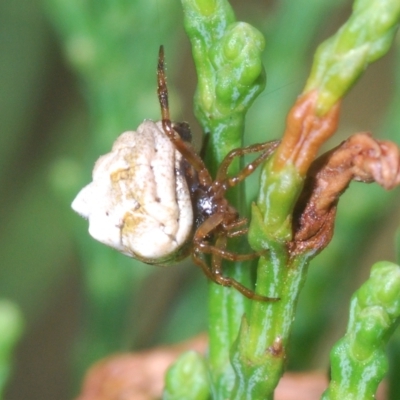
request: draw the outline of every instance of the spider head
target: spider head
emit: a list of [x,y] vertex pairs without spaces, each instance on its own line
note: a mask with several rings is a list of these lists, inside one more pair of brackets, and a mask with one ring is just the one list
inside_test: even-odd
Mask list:
[[179,135],[182,140],[188,143],[191,143],[192,141],[192,135],[190,127],[188,123],[186,122],[177,122],[173,123],[173,128]]

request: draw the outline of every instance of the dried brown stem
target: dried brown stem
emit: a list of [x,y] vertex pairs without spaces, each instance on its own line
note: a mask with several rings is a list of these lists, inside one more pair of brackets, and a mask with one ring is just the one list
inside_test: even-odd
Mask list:
[[291,244],[292,254],[302,253],[308,250],[319,252],[328,244],[332,237],[337,204],[340,196],[347,188],[352,180],[369,183],[376,182],[386,189],[391,189],[400,183],[400,154],[398,146],[392,142],[375,140],[369,133],[359,133],[354,135],[334,149],[326,153],[313,162],[308,172],[303,191],[297,203],[294,215],[294,240]]
[[276,152],[274,159],[274,169],[279,170],[289,163],[295,165],[300,174],[304,176],[314,159],[320,147],[336,130],[339,117],[340,103],[337,103],[325,116],[317,116],[316,111],[317,92],[313,91],[299,97],[289,113],[286,122],[286,129],[284,133],[282,141]]

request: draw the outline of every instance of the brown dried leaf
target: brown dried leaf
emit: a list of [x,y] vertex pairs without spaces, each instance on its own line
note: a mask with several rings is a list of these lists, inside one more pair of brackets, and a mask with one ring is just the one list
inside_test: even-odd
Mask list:
[[400,183],[400,154],[398,146],[392,142],[376,140],[368,133],[359,133],[354,135],[334,149],[324,154],[313,162],[308,172],[303,191],[297,203],[294,215],[294,239],[290,249],[293,255],[309,250],[319,252],[329,243],[332,237],[337,204],[340,196],[347,188],[352,180],[369,183],[376,182],[386,189],[391,189]]
[[189,341],[184,342],[177,345],[160,347],[145,351],[134,353],[129,353],[111,356],[93,365],[87,373],[83,385],[81,393],[75,400],[153,400],[161,398],[164,382],[164,375],[167,369],[180,354],[188,350],[193,350],[203,353],[206,351],[207,340],[204,334]]

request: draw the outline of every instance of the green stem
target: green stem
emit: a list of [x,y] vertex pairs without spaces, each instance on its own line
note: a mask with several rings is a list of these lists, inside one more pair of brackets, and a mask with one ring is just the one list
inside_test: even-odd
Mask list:
[[318,114],[323,115],[341,98],[343,97],[365,70],[369,64],[382,57],[389,49],[397,32],[400,16],[400,2],[396,0],[355,0],[353,6],[353,11],[347,22],[331,37],[320,45],[316,52],[311,73],[304,89],[304,94],[317,88],[319,92],[318,105]]
[[266,45],[261,33],[251,26],[242,22],[236,22],[232,8],[227,0],[181,0],[185,15],[184,25],[191,42],[198,80],[198,84],[195,96],[195,113],[205,133],[210,135],[210,139],[207,156],[207,162],[210,169],[215,172],[219,164],[228,152],[234,148],[241,147],[244,127],[244,120],[246,112],[258,95],[265,88],[265,77],[261,59],[261,53]]
[[259,263],[257,271],[257,280],[265,285],[262,290],[257,287],[257,292],[266,295],[265,288],[269,288],[268,296],[280,296],[280,301],[272,303],[264,302],[252,302],[248,320],[244,318],[236,347],[233,353],[233,364],[238,377],[237,384],[235,388],[233,399],[272,399],[274,391],[284,371],[288,343],[295,314],[298,297],[305,281],[309,258],[302,256],[290,258],[285,244],[271,243],[268,257],[261,257]]
[[331,352],[331,371],[332,377],[329,387],[322,396],[322,400],[361,399],[374,399],[379,384],[387,372],[388,362],[385,350],[388,340],[400,322],[400,267],[390,262],[378,262],[372,267],[370,277],[353,296],[351,301],[349,321],[347,331],[344,337],[336,343]]
[[[253,208],[253,217],[249,237],[250,243],[255,250],[262,251],[268,249],[268,255],[260,259],[257,275],[257,292],[264,295],[280,297],[280,302],[268,304],[252,303],[248,320],[244,320],[236,348],[233,357],[235,370],[240,378],[235,388],[235,399],[247,398],[252,399],[272,398],[274,390],[283,371],[287,345],[299,294],[304,282],[308,264],[315,254],[311,251],[295,256],[291,256],[288,245],[292,239],[292,213],[299,194],[302,189],[305,172],[291,158],[293,154],[298,154],[301,160],[308,160],[308,165],[314,156],[307,157],[308,140],[319,137],[318,116],[326,115],[350,87],[368,63],[373,61],[384,54],[392,40],[400,9],[398,2],[367,2],[361,0],[355,2],[353,15],[337,34],[320,46],[315,58],[313,68],[304,93],[318,92],[315,114],[311,108],[310,113],[300,124],[288,117],[288,124],[282,144],[276,153],[288,155],[275,165],[274,158],[266,163],[262,172],[261,185],[257,203]],[[373,15],[379,11],[385,16],[380,19],[381,25],[369,23],[370,30],[366,31],[361,23],[366,18],[373,20]],[[315,131],[301,131],[311,124],[307,119],[315,124]],[[353,57],[359,50],[358,45],[363,49],[363,57]],[[300,110],[291,110],[292,116],[301,115]],[[315,151],[323,143],[322,142],[309,147]],[[347,70],[342,64],[351,58]],[[268,376],[268,379],[256,380],[257,376]],[[333,133],[333,124],[328,136]],[[368,3],[367,18],[365,7]],[[324,133],[321,129],[322,139]]]
[[[264,47],[264,39],[256,29],[245,23],[235,21],[233,10],[227,0],[182,0],[185,17],[184,24],[192,45],[192,50],[198,78],[198,85],[195,97],[195,114],[209,138],[206,157],[206,162],[211,172],[215,174],[219,165],[230,150],[242,146],[245,114],[256,97],[265,87],[265,76],[261,60],[261,53]],[[234,290],[210,283],[209,302],[209,359],[214,399],[229,399],[234,380],[234,374],[229,359],[230,349],[237,335],[238,326],[248,304],[248,300]],[[223,270],[228,275],[247,286],[251,286],[251,269],[246,263],[224,263]],[[243,216],[244,209],[244,188],[228,192],[229,200]],[[240,162],[235,162],[230,170],[230,174],[237,174],[240,168]],[[235,242],[235,249],[242,247],[241,243]]]

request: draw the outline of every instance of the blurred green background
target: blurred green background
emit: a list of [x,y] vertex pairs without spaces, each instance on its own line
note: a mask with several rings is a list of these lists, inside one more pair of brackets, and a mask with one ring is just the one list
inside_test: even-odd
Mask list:
[[[157,343],[176,342],[207,329],[207,283],[201,272],[187,263],[167,269],[142,265],[94,242],[87,233],[87,223],[72,212],[69,205],[78,190],[90,180],[91,167],[98,156],[108,151],[114,139],[126,129],[135,129],[142,119],[159,119],[156,91],[156,68],[158,45],[165,44],[168,69],[171,113],[175,119],[189,121],[194,132],[199,131],[191,110],[196,81],[189,45],[182,26],[182,13],[179,0],[100,0],[96,1],[62,0],[0,1],[0,298],[12,299],[21,307],[26,323],[25,334],[16,351],[14,373],[6,394],[8,400],[26,399],[37,400],[69,399],[75,395],[84,369],[93,361],[113,351],[149,347]],[[369,268],[376,260],[395,260],[394,235],[398,225],[398,190],[390,193],[372,185],[353,184],[341,201],[335,238],[326,251],[314,261],[299,306],[289,363],[291,369],[327,368],[330,347],[344,331],[347,321],[347,305],[352,293],[369,274]],[[286,114],[305,82],[316,46],[338,28],[350,13],[351,1],[283,0],[231,1],[239,20],[251,23],[266,35],[265,65],[267,72],[267,88],[254,105],[247,118],[246,144],[281,136]],[[371,66],[344,102],[340,130],[329,144],[334,145],[355,131],[371,130],[375,136],[400,142],[400,74],[399,39],[386,57]],[[256,195],[257,180],[247,183],[249,201]],[[399,354],[398,339],[392,341],[391,355]],[[194,144],[201,147],[201,138],[198,134]]]

